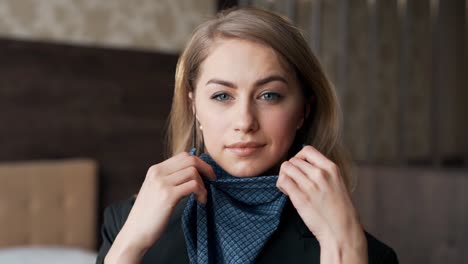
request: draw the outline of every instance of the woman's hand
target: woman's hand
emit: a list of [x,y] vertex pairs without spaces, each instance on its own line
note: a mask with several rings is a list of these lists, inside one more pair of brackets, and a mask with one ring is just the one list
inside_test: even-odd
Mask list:
[[129,263],[138,262],[143,256],[148,248],[152,246],[159,238],[163,232],[177,203],[183,198],[192,193],[196,195],[197,202],[206,203],[207,197],[207,192],[205,188],[200,173],[212,179],[216,178],[213,168],[196,156],[192,156],[185,152],[183,152],[161,163],[150,167],[134,204],[124,225],[115,240],[106,258],[106,263]]
[[338,167],[312,146],[305,146],[298,154],[281,165],[277,187],[288,196],[304,222],[320,243],[321,249],[321,263],[367,263],[367,242],[356,212],[345,184]]

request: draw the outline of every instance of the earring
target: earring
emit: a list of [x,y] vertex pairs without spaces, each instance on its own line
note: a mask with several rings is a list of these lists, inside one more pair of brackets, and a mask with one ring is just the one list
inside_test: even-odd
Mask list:
[[194,115],[193,120],[194,118],[192,129],[192,148],[189,152],[190,155],[196,155],[196,150],[197,152],[196,145],[196,119]]
[[[199,148],[200,149],[199,153],[204,153],[204,140],[203,133],[200,133],[200,138],[201,140]],[[202,125],[199,126],[200,131],[204,130],[203,129]]]

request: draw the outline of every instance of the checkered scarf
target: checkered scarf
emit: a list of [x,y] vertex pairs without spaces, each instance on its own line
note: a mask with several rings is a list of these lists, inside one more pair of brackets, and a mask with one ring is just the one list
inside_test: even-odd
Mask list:
[[217,177],[215,181],[204,179],[204,183],[208,193],[206,205],[197,202],[193,194],[189,198],[182,217],[182,225],[185,237],[190,263],[194,264],[217,263],[253,263],[255,259],[269,238],[279,225],[281,213],[288,198],[276,187],[277,176],[262,176],[241,178],[230,175],[214,162],[212,158],[206,154],[202,154],[200,158],[212,166]]

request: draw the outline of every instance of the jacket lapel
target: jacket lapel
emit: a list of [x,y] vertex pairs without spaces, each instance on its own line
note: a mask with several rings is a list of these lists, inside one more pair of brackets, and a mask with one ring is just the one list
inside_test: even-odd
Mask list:
[[[289,200],[288,200],[283,211],[279,227],[268,241],[254,263],[266,263],[270,264],[281,263],[319,263],[320,251],[319,243],[306,226]],[[165,231],[158,242],[148,251],[141,263],[189,263],[184,234],[181,225],[181,217],[188,199],[182,199],[176,207]]]
[[319,263],[320,251],[319,243],[304,223],[298,214],[292,203],[288,200],[283,212],[280,226],[267,243],[258,258],[255,263]]

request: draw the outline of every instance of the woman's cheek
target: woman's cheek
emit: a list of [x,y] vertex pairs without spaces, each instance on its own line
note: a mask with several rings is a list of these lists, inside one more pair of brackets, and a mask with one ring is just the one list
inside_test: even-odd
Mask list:
[[227,134],[226,127],[227,120],[224,118],[219,118],[223,115],[211,115],[204,120],[209,120],[209,122],[204,122],[202,130],[206,147],[210,150],[221,148],[224,141],[224,135]]
[[[278,111],[266,115],[265,130],[268,130],[269,134],[277,140],[284,141],[288,141],[292,143],[293,139],[294,139],[297,128],[298,122],[298,116],[296,111]],[[287,138],[289,140],[283,140]]]

